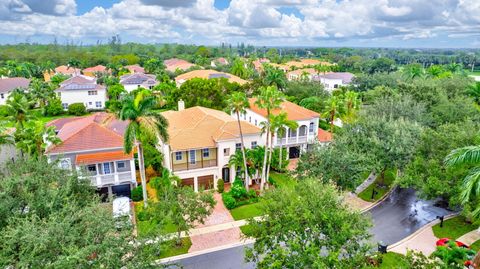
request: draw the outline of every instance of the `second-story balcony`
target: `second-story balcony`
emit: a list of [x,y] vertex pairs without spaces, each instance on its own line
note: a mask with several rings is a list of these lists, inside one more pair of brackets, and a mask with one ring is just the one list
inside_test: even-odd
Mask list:
[[217,148],[206,148],[204,149],[199,149],[182,151],[172,152],[172,171],[175,172],[179,171],[183,171],[213,167],[217,166]]

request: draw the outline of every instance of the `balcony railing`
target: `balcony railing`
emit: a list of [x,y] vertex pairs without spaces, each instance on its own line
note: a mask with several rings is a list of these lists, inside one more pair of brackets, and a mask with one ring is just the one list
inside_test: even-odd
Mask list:
[[188,170],[205,168],[217,166],[217,160],[215,159],[211,160],[207,160],[192,162],[188,162],[176,164],[173,164],[173,171],[183,171]]
[[134,178],[132,178],[132,174],[130,170],[126,172],[122,172],[104,175],[96,175],[90,176],[91,184],[95,186],[101,186],[111,184],[115,184],[125,182],[130,182],[134,180]]

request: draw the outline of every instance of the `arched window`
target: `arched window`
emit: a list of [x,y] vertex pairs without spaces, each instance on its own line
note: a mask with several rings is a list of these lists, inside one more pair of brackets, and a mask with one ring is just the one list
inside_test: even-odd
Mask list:
[[306,125],[302,125],[299,129],[299,136],[306,136],[307,134],[307,127]]
[[313,133],[314,131],[314,122],[310,122],[309,127],[309,133]]

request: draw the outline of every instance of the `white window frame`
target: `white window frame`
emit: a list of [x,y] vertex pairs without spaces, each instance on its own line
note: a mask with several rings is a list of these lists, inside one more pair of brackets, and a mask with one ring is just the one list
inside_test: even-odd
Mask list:
[[[102,168],[104,176],[105,175],[113,174],[114,173],[110,162],[104,162],[106,163],[102,163]],[[108,166],[109,173],[106,173],[105,168]]]
[[[122,169],[126,168],[126,161],[119,161],[115,162],[117,163],[117,169]],[[122,167],[120,167],[120,164],[124,166]]]
[[96,108],[101,108],[102,106],[102,102],[100,101],[96,101],[95,104]]
[[203,150],[202,148],[202,156],[205,158],[209,158],[210,156],[210,152],[208,148],[204,148]]
[[243,149],[242,148],[242,144],[240,143],[236,143],[235,146],[235,151]]
[[252,141],[251,144],[251,149],[253,149],[257,147],[258,146],[257,141]]
[[181,161],[182,159],[182,152],[175,152],[175,160],[177,161]]
[[[195,164],[196,162],[196,150],[189,150],[189,163],[191,164]],[[192,154],[193,152],[193,156]]]
[[90,96],[94,95],[98,95],[98,91],[96,90],[90,90],[92,91],[88,91],[88,95]]
[[61,158],[59,161],[59,166],[61,169],[70,170],[72,168],[71,163],[71,159],[69,158]]

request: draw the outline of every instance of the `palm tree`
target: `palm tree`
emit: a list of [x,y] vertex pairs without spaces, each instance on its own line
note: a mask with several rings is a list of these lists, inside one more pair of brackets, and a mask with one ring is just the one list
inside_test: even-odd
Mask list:
[[[456,167],[462,165],[473,165],[466,177],[464,178],[462,192],[460,197],[462,204],[467,204],[472,198],[480,196],[480,145],[475,146],[469,146],[461,148],[456,149],[450,152],[445,159],[445,165],[448,167]],[[477,218],[480,214],[480,206],[474,210],[473,215]]]
[[323,113],[323,117],[327,118],[330,123],[330,130],[333,134],[334,128],[334,123],[335,119],[342,115],[342,103],[340,99],[336,96],[331,96],[327,101],[326,103],[325,112]]
[[357,92],[351,91],[347,91],[344,96],[344,98],[346,113],[345,117],[347,121],[349,121],[353,120],[355,113],[355,111],[359,108],[360,102],[359,96]]
[[44,82],[39,79],[32,79],[31,84],[30,82],[31,93],[34,100],[38,102],[39,106],[41,109],[43,114],[45,113],[44,108],[49,99],[50,99],[56,96],[53,90],[48,84]]
[[480,105],[480,82],[476,82],[475,84],[470,85],[470,86],[467,90],[467,95],[468,93],[471,97],[472,96],[476,103]]
[[7,120],[16,124],[17,129],[20,129],[24,127],[24,123],[36,117],[31,113],[30,108],[33,102],[28,100],[28,98],[23,94],[17,91],[12,91],[12,92],[6,102]]
[[258,177],[258,173],[263,166],[264,160],[265,151],[265,147],[261,146],[258,146],[250,150],[247,150],[246,155],[247,153],[247,159],[250,165],[251,171],[249,171],[251,178],[252,178],[254,174]]
[[159,138],[164,144],[168,139],[168,121],[160,114],[153,111],[153,110],[157,104],[157,98],[148,92],[142,91],[133,96],[134,95],[128,95],[123,101],[123,106],[118,115],[121,120],[130,121],[125,131],[124,138],[124,151],[127,153],[131,153],[135,145],[137,145],[141,180],[143,191],[144,207],[148,207],[147,200],[146,183],[144,159],[143,152],[142,141],[152,141],[156,144]]
[[317,76],[319,73],[323,73],[325,76],[325,73],[331,71],[331,67],[330,66],[318,64],[314,66],[315,71],[317,71]]
[[243,134],[240,121],[240,114],[246,113],[245,109],[249,107],[249,103],[245,93],[239,92],[234,92],[227,101],[227,108],[230,112],[234,112],[237,117],[237,121],[239,129],[241,141],[241,149],[243,157],[245,176],[245,187],[248,192],[249,182],[246,157],[244,141]]
[[[75,70],[80,68],[81,62],[77,59],[76,59],[73,58],[68,61],[67,66],[68,66],[67,69],[71,68],[75,68],[73,69]],[[78,75],[77,73],[76,75]]]
[[411,64],[407,66],[405,66],[404,73],[405,76],[410,79],[414,79],[418,77],[422,77],[424,73],[424,71],[423,67],[419,64]]
[[27,123],[23,129],[18,129],[15,133],[15,141],[18,148],[25,152],[30,156],[39,159],[43,157],[46,148],[51,144],[57,144],[62,141],[56,136],[55,129],[53,126],[46,127],[44,123],[40,121],[32,121]]
[[277,68],[269,67],[268,66],[265,70],[263,81],[265,86],[275,86],[279,89],[285,89],[286,85],[286,79],[285,75],[283,71]]
[[433,65],[426,69],[426,72],[429,77],[435,78],[439,78],[445,71],[442,66],[437,65]]
[[233,61],[230,71],[232,74],[244,79],[247,79],[249,75],[249,73],[245,66],[244,62],[240,59],[238,58]]
[[258,107],[262,109],[265,109],[267,113],[266,117],[267,121],[265,124],[265,128],[266,138],[264,159],[262,171],[261,190],[263,190],[265,182],[269,178],[266,178],[267,174],[267,161],[269,145],[269,141],[271,141],[270,129],[271,125],[270,122],[270,118],[272,110],[279,109],[284,99],[283,94],[277,90],[276,86],[270,86],[266,87],[260,87],[260,94],[255,102]]
[[[283,149],[282,140],[283,136],[286,135],[286,128],[288,128],[292,130],[296,130],[298,128],[298,124],[296,121],[290,120],[289,121],[287,113],[283,112],[279,114],[271,116],[271,123],[272,133],[276,133],[277,135],[280,139],[280,143],[279,148],[280,146],[279,159],[279,169],[282,169],[282,159],[283,161],[282,153]],[[269,173],[269,169],[268,168],[267,178]],[[270,162],[271,160],[271,152],[270,154]]]

